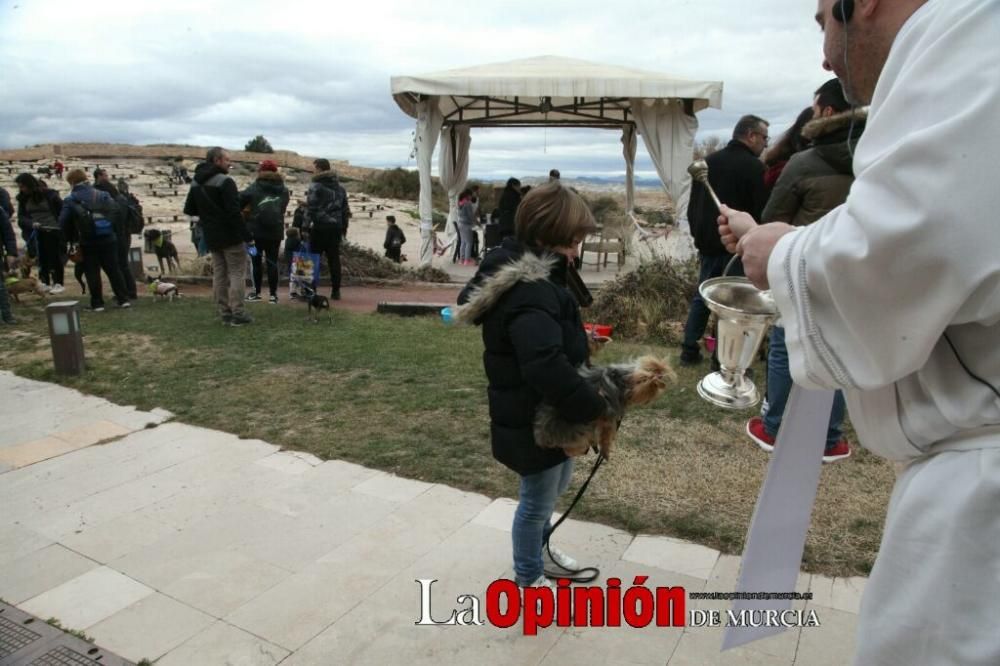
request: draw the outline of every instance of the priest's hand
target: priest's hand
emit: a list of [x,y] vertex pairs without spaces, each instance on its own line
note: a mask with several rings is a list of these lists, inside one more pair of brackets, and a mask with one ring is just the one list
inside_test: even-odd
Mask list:
[[758,226],[750,214],[732,209],[723,204],[720,209],[720,216],[718,217],[719,231],[723,245],[729,253],[737,253],[736,247],[739,240],[751,230]]
[[780,238],[796,228],[783,222],[774,222],[759,226],[748,213],[737,211],[723,205],[720,210],[721,214],[718,219],[720,236],[727,251],[741,256],[745,274],[755,286],[761,289],[769,289],[767,268],[771,253]]

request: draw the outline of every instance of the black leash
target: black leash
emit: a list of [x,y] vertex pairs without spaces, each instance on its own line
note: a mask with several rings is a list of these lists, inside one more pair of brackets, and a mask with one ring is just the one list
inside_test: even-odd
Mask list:
[[602,463],[607,459],[600,452],[589,476],[580,488],[570,505],[551,529],[545,541],[545,547],[550,559],[561,571],[555,572],[545,571],[545,576],[563,579],[567,579],[573,582],[586,583],[595,580],[600,574],[600,570],[596,567],[586,567],[576,570],[566,568],[555,561],[552,555],[549,543],[552,535],[556,530],[569,516],[576,505],[583,495]]

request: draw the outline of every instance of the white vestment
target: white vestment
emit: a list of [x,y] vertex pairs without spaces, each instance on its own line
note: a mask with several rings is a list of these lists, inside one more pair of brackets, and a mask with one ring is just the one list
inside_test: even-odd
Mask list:
[[1000,0],[930,0],[909,19],[896,38],[874,94],[866,128],[853,159],[856,179],[846,203],[815,223],[781,238],[768,263],[768,278],[784,323],[793,379],[806,388],[843,388],[861,444],[879,455],[908,464],[893,490],[880,551],[862,602],[856,663],[866,666],[885,664],[1000,664],[1000,460],[1000,398],[974,374],[1000,390]]

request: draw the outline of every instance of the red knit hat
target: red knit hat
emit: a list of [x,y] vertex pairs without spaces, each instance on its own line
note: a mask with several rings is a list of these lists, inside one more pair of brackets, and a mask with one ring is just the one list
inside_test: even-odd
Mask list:
[[278,171],[278,165],[275,161],[271,160],[264,160],[259,163],[259,171],[263,172],[267,171],[276,172]]

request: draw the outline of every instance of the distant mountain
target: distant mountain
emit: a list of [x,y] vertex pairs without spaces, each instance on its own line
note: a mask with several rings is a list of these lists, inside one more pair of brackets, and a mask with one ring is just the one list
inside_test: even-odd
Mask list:
[[[572,178],[563,177],[562,181],[567,185],[590,189],[624,190],[625,184],[624,174],[619,176],[580,176]],[[662,187],[661,181],[657,178],[635,177],[635,188],[646,189],[658,189]],[[547,178],[521,178],[522,184],[534,186],[546,182]]]

